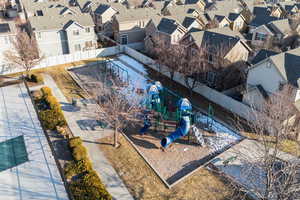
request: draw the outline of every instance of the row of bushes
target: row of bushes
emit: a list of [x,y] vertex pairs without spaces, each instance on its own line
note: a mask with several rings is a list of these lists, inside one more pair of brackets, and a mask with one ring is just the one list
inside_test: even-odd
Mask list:
[[70,190],[75,200],[88,200],[92,199],[99,200],[112,200],[111,195],[107,191],[105,187],[102,183],[96,172],[93,170],[92,165],[87,153],[87,149],[83,146],[82,141],[79,137],[69,139],[69,144],[72,154],[74,161],[69,163],[65,166],[65,174],[68,179],[73,179],[70,184]]
[[42,87],[41,90],[41,97],[40,101],[45,104],[46,104],[46,109],[41,110],[39,113],[39,115],[45,128],[48,129],[53,130],[57,128],[58,127],[64,126],[66,125],[66,121],[62,112],[62,110],[60,104],[57,100],[52,94],[52,92],[50,88],[48,87]]

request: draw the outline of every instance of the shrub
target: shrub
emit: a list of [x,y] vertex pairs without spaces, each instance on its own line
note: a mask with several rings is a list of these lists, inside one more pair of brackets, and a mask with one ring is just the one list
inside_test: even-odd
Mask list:
[[50,109],[54,110],[61,111],[61,108],[60,104],[54,96],[48,95],[46,97],[45,95],[45,100],[48,105]]
[[27,76],[27,80],[31,82],[38,83],[42,83],[43,82],[43,78],[41,74],[31,74],[28,78]]
[[76,200],[88,200],[92,199],[99,200],[112,200],[111,196],[107,191],[95,171],[90,171],[87,173],[82,177],[75,181],[70,184],[70,189],[75,199]]
[[39,90],[34,90],[36,91],[32,91],[31,94],[34,100],[38,100],[41,99],[42,95],[41,91]]
[[62,112],[55,110],[42,110],[44,111],[40,111],[39,114],[41,120],[43,124],[46,129],[55,130],[56,126],[65,126],[66,124],[65,118],[64,117],[62,113]]
[[70,179],[71,178],[76,175],[81,175],[79,174],[87,173],[87,172],[92,170],[92,164],[90,160],[88,159],[82,159],[84,160],[77,161],[73,161],[68,163],[64,166],[64,170],[66,178]]
[[79,146],[75,146],[72,151],[72,154],[75,160],[77,161],[85,159],[87,159],[87,152],[86,148],[82,145],[77,145]]
[[79,145],[82,145],[82,141],[80,137],[73,137],[75,138],[71,138],[69,141],[69,144],[70,148],[73,148]]
[[48,96],[52,96],[52,92],[50,88],[45,86],[41,88],[41,91],[44,97]]

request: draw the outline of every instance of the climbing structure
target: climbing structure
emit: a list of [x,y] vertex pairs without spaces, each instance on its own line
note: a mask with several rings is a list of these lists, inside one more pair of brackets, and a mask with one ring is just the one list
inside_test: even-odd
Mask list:
[[[153,124],[154,121],[156,128],[163,123],[164,130],[175,125],[178,128],[168,136],[162,139],[161,144],[162,148],[167,148],[172,142],[181,137],[188,135],[188,133],[193,134],[197,140],[197,141],[202,147],[204,144],[204,140],[202,134],[194,124],[193,126],[195,120],[193,119],[192,106],[188,99],[184,98],[179,99],[177,103],[174,103],[167,98],[167,92],[158,81],[148,87],[145,103],[146,110],[144,110],[144,125],[139,132],[142,134],[146,133]],[[172,104],[176,104],[175,110],[171,108]]]

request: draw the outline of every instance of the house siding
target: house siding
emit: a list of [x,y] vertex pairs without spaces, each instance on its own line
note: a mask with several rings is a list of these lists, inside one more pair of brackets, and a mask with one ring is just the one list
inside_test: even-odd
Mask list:
[[[83,51],[96,48],[96,37],[93,26],[87,27],[82,27],[78,25],[75,22],[66,29],[67,38],[68,40],[69,52],[72,53],[76,52],[75,45],[80,45],[81,49],[81,51]],[[92,42],[93,47],[88,47],[86,46],[86,42]],[[79,31],[79,35],[75,35],[74,36],[73,31],[77,30]],[[90,33],[86,32],[86,28],[88,28],[90,29]]]
[[9,38],[13,39],[14,37],[15,39],[15,35],[7,34],[8,35],[4,34],[6,35],[0,35],[0,47],[1,45],[0,52],[0,59],[3,63],[4,59],[4,55],[3,54],[5,51],[12,50],[13,47],[11,43]]
[[[266,44],[266,42],[272,38],[272,36],[268,30],[265,30],[267,29],[263,26],[261,26],[259,27],[255,29],[254,29],[252,33],[253,33],[251,43],[254,46],[262,46]],[[256,33],[260,33],[268,35],[267,36],[267,37],[265,41],[259,40],[257,40],[255,39]]]
[[238,42],[227,54],[225,57],[226,59],[232,63],[240,61],[247,61],[248,59],[249,54],[249,50],[240,42]]
[[[61,31],[55,30],[50,30],[48,31],[34,31],[35,37],[36,35],[36,40],[40,51],[42,55],[46,57],[59,55],[63,54],[62,42],[63,43],[67,42],[62,40],[60,32]],[[38,36],[40,35],[41,37]]]
[[269,93],[273,93],[279,90],[280,83],[286,83],[273,64],[268,60],[257,65],[249,70],[247,80],[247,86],[252,87],[250,86],[256,85],[260,85]]

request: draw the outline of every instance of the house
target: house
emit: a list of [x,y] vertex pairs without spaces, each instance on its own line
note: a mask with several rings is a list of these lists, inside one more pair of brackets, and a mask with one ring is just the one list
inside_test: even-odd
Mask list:
[[231,22],[231,27],[233,31],[242,31],[246,26],[246,21],[242,14],[232,13],[230,13],[228,17],[228,18]]
[[15,37],[17,33],[17,29],[13,21],[9,21],[5,22],[1,22],[0,25],[0,47],[1,45],[0,52],[0,60],[2,63],[6,62],[4,58],[4,57],[3,53],[8,50],[11,50],[13,47],[11,43],[11,39],[12,41]]
[[112,24],[111,24],[113,16],[117,14],[118,12],[122,12],[127,9],[126,6],[118,2],[110,1],[97,0],[97,1],[82,0],[78,0],[77,3],[82,13],[89,13],[92,17],[94,21],[95,25],[96,32],[101,32],[105,34],[110,35],[112,34]]
[[288,37],[291,32],[291,30],[288,19],[281,19],[283,20],[279,20],[273,21],[265,25],[262,25],[258,27],[252,31],[252,38],[251,43],[253,46],[260,47],[264,46],[265,47],[272,47],[277,44],[282,44],[284,43],[284,39]]
[[270,15],[274,17],[281,18],[285,17],[286,13],[283,7],[278,3],[279,4],[277,4],[272,7],[271,6],[271,11]]
[[160,12],[165,16],[170,17],[176,20],[188,30],[190,30],[192,28],[200,28],[202,29],[206,27],[207,21],[206,19],[201,18],[202,11],[198,8],[197,4],[191,4],[186,5],[178,5],[170,6],[165,8]]
[[243,102],[249,105],[252,105],[259,109],[260,105],[267,98],[273,94],[281,90],[283,86],[287,84],[291,85],[294,89],[295,93],[294,97],[296,103],[300,98],[300,64],[300,48],[299,48],[277,54],[270,54],[270,56],[262,60],[261,59],[254,63],[252,67],[249,69],[247,77],[247,89],[245,93],[243,98]]
[[293,2],[289,2],[282,5],[282,7],[284,7],[286,13],[290,15],[295,16],[300,14],[300,3]]
[[214,2],[210,7],[205,10],[206,15],[211,22],[213,20],[218,22],[218,27],[224,27],[228,25],[228,22],[232,30],[237,31],[243,31],[246,26],[246,20],[242,13],[243,13],[244,10],[248,9],[246,4],[241,1],[237,0],[233,0],[229,2],[227,1],[214,1]]
[[149,23],[148,23],[146,27],[145,48],[147,52],[151,52],[153,48],[156,44],[157,40],[161,40],[168,44],[175,44],[179,43],[179,42],[186,33],[188,30],[176,20],[171,18],[164,17],[162,18],[151,19]]
[[28,28],[30,33],[35,36],[37,43],[42,55],[46,56],[53,56],[73,53],[79,51],[84,51],[97,48],[97,37],[94,30],[95,25],[91,16],[87,13],[81,13],[79,6],[71,6],[64,1],[47,1],[37,2],[26,0],[24,0],[23,3],[26,16],[29,22]]
[[249,54],[251,51],[250,47],[245,43],[245,41],[238,37],[232,35],[237,35],[233,32],[231,35],[227,34],[223,34],[222,31],[214,31],[216,30],[196,31],[191,31],[182,38],[180,42],[186,45],[192,49],[202,48],[207,47],[213,51],[223,51],[221,52],[212,52],[209,61],[212,62],[218,55],[224,58],[231,63],[242,61],[247,61]]
[[218,23],[218,27],[220,28],[225,27],[229,27],[231,24],[231,22],[227,17],[219,15],[215,15],[213,20],[217,22]]
[[[233,63],[242,62],[247,61],[251,50],[247,44],[240,38],[236,36],[232,36],[236,34],[234,33],[229,35],[220,33],[223,31],[214,31],[209,30],[203,31],[196,31],[190,30],[180,41],[180,43],[186,46],[192,54],[196,50],[201,48],[206,50],[207,64],[214,66],[219,65],[216,67],[225,68],[218,66],[223,64],[227,66]],[[214,87],[219,78],[219,73],[222,70],[218,71],[213,70],[208,72],[206,76],[206,81],[209,86]],[[225,62],[219,62],[220,60]]]
[[126,44],[144,42],[144,40],[146,36],[146,27],[150,21],[152,19],[161,18],[159,15],[157,10],[152,8],[140,8],[136,9],[128,9],[122,12],[116,14],[113,18],[112,22],[113,36],[114,40],[122,44]]
[[254,16],[250,22],[248,26],[249,28],[249,33],[251,33],[258,27],[269,23],[273,21],[279,20],[280,18],[272,16],[271,17],[271,12],[270,8],[269,8],[265,6],[255,6],[253,9],[253,16]]

